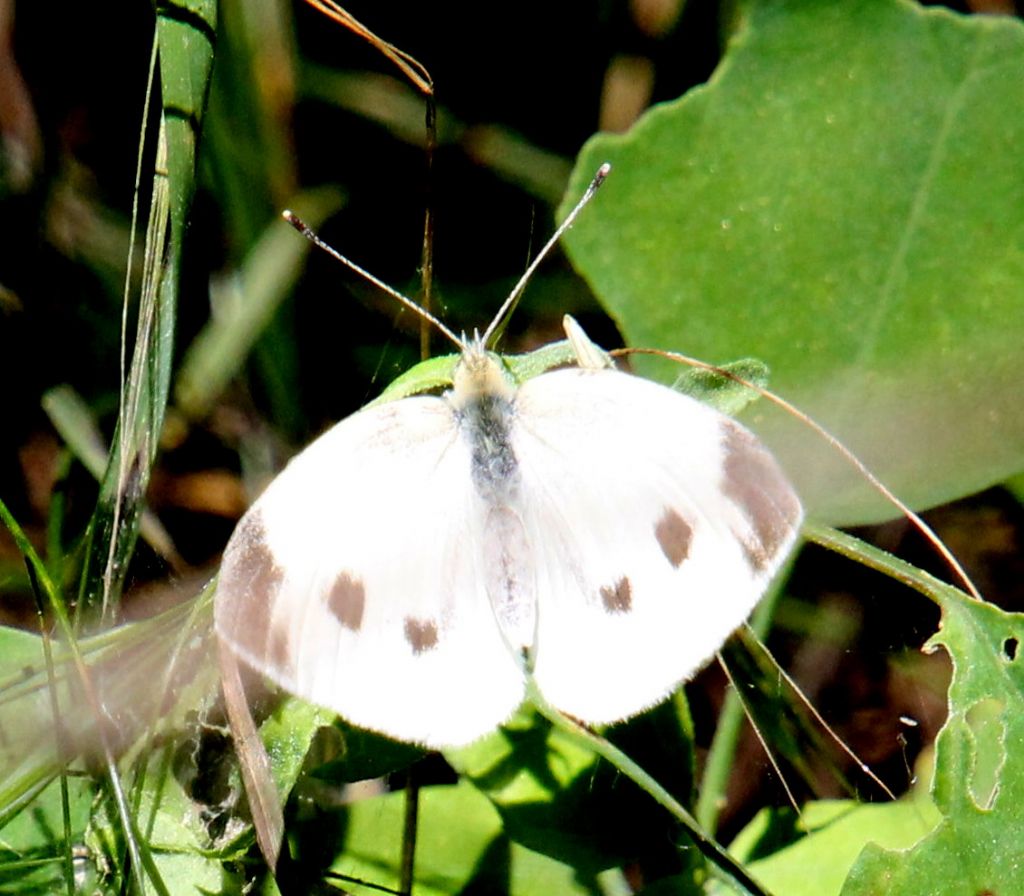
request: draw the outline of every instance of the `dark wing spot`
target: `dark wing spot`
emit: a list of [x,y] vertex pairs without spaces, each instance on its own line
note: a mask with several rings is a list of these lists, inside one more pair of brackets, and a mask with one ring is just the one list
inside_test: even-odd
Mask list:
[[631,585],[629,579],[624,576],[617,581],[614,586],[604,586],[600,587],[600,593],[605,609],[610,613],[625,613],[630,611],[632,606]]
[[771,565],[782,545],[786,543],[801,519],[801,506],[795,494],[775,460],[753,435],[734,422],[730,421],[723,424],[723,447],[725,454],[723,472],[722,491],[739,508],[750,523],[754,537],[744,540],[744,552],[753,570],[760,571]]
[[435,647],[438,642],[438,629],[436,623],[431,620],[419,620],[412,617],[406,617],[404,625],[404,632],[406,639],[412,648],[414,654],[418,655]]
[[284,579],[284,575],[266,541],[264,523],[258,511],[252,511],[241,521],[228,546],[218,584],[219,624],[231,643],[256,657],[265,657],[270,664],[286,668],[291,664],[287,628],[272,628],[268,622],[273,616],[273,607]]
[[343,572],[337,578],[328,596],[327,605],[329,610],[343,627],[355,632],[359,631],[363,616],[365,600],[365,589],[363,583],[348,572]]
[[664,554],[674,568],[678,568],[684,560],[688,557],[693,534],[693,527],[675,510],[667,508],[655,527],[655,535]]

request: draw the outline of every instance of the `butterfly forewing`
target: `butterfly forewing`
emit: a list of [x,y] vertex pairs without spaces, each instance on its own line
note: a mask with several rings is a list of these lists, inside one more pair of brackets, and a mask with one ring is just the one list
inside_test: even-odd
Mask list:
[[482,538],[486,509],[470,482],[468,450],[456,427],[451,407],[441,398],[419,397],[367,409],[344,420],[298,455],[269,487],[241,521],[225,552],[215,604],[216,627],[221,640],[252,666],[289,691],[337,711],[351,722],[403,739],[435,746],[466,742],[501,723],[522,700],[524,686],[519,662],[505,643],[479,583],[484,580]]
[[625,718],[657,702],[704,664],[731,631],[747,617],[795,540],[801,516],[800,504],[774,460],[746,430],[716,411],[664,387],[612,370],[572,369],[546,374],[524,384],[516,396],[513,442],[522,482],[520,506],[537,570],[538,614],[533,673],[540,690],[553,705],[587,722],[608,722]]

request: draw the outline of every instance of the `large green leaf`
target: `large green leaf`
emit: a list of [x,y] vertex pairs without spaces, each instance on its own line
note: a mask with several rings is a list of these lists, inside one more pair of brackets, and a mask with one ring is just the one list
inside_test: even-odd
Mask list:
[[[628,135],[595,137],[578,160],[573,197],[603,160],[614,163],[607,185],[565,240],[572,257],[631,345],[678,349],[714,363],[752,355],[768,362],[774,387],[847,442],[896,492],[917,506],[931,505],[976,490],[1024,468],[1024,407],[1016,396],[1024,371],[1024,173],[1018,148],[1024,144],[1024,29],[1013,19],[962,16],[897,0],[821,3],[814,0],[762,0],[748,4],[721,66],[706,86],[650,111]],[[801,425],[760,401],[750,419],[790,470],[812,514],[846,524],[893,514],[888,506]],[[668,370],[643,367],[667,380]]]

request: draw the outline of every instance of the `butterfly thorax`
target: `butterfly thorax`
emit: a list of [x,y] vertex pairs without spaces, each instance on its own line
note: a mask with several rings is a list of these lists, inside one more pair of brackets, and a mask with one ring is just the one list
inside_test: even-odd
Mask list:
[[460,433],[468,441],[471,453],[471,473],[474,484],[481,497],[491,505],[506,506],[517,495],[519,482],[518,464],[513,449],[510,430],[514,417],[514,387],[497,359],[473,342],[464,352],[455,370],[452,389],[446,396],[457,418]]

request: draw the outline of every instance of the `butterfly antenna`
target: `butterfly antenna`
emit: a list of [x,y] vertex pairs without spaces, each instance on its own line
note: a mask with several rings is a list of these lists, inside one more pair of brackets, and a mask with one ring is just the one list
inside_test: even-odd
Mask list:
[[611,164],[606,162],[600,166],[584,194],[537,255],[517,283],[482,336],[482,344],[489,348],[497,338],[535,270],[566,231],[571,227],[582,210],[588,204],[611,170]]
[[284,210],[282,214],[282,218],[313,244],[374,285],[398,301],[404,306],[433,325],[461,351],[465,350],[465,342],[435,316],[414,301],[387,284],[345,256],[318,236],[315,232],[290,210]]

